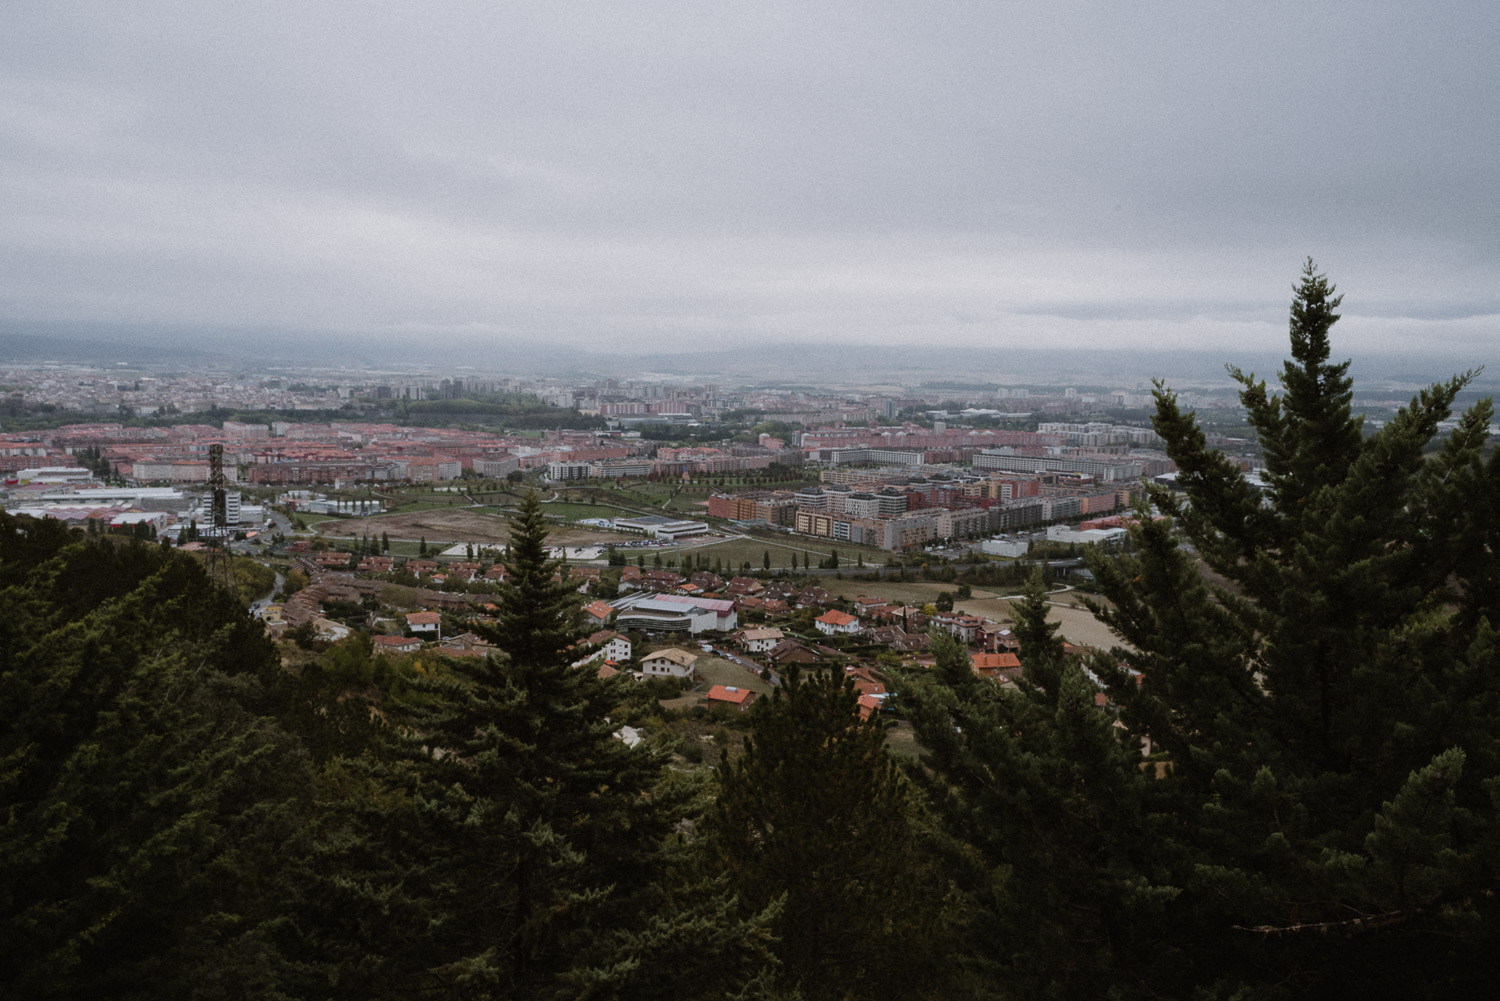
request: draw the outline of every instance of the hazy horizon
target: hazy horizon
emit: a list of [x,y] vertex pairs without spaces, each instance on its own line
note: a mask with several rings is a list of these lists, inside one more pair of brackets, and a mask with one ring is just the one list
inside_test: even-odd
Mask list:
[[806,5],[329,6],[270,2],[233,8],[162,2],[122,6],[88,2],[6,6],[0,26],[0,331],[61,339],[80,329],[128,344],[180,339],[224,351],[240,336],[283,343],[352,337],[385,351],[457,354],[549,349],[621,356],[771,344],[1254,353],[1281,351],[1292,284],[1310,254],[1346,295],[1338,352],[1486,361],[1500,341],[1500,214],[1494,197],[1500,148],[1500,9],[1477,4],[1434,11],[1388,2],[1354,8],[951,4],[937,12],[898,4]]

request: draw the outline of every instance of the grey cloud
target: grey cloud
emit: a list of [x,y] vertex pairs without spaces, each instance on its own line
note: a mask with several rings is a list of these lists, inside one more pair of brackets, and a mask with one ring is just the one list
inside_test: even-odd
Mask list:
[[1389,3],[1350,13],[1293,4],[1223,12],[1199,5],[536,5],[12,5],[0,12],[0,308],[11,319],[350,330],[397,337],[424,330],[626,344],[650,331],[711,338],[769,335],[845,341],[1058,336],[1126,345],[1176,338],[1253,336],[1273,347],[1301,258],[1314,253],[1365,317],[1422,319],[1430,336],[1471,344],[1466,318],[1495,315],[1500,229],[1495,200],[1500,82],[1492,58],[1500,15],[1484,5],[1427,10]]

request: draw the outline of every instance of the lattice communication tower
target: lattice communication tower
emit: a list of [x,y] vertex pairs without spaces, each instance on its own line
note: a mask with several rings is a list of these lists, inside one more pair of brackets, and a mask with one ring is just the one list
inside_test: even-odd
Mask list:
[[223,445],[214,443],[209,450],[210,521],[207,534],[208,548],[207,568],[209,576],[231,592],[237,592],[232,564],[231,533],[228,525],[227,514],[226,483],[223,470]]

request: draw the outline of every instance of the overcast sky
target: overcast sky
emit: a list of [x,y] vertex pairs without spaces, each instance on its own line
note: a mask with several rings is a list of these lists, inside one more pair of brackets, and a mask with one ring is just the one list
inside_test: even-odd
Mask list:
[[110,3],[14,0],[0,6],[0,325],[20,333],[29,321],[271,331],[335,331],[434,344],[539,340],[601,348],[711,347],[749,337],[865,343],[1278,349],[1292,284],[1310,254],[1347,295],[1337,352],[1426,349],[1484,363],[1500,351],[1500,4],[1451,4],[793,3]]

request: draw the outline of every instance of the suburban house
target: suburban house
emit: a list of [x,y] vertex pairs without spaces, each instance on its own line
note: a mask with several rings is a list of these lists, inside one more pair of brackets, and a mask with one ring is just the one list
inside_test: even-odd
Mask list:
[[956,612],[940,613],[931,617],[931,626],[949,633],[966,645],[973,644],[980,635],[985,620],[977,616]]
[[632,644],[628,638],[616,632],[606,630],[591,635],[586,642],[591,644],[603,646],[606,660],[619,664],[624,664],[630,660],[632,653]]
[[1013,653],[976,653],[971,653],[971,664],[973,672],[980,676],[1003,682],[1011,681],[1021,673],[1022,666],[1017,655]]
[[677,648],[667,648],[647,655],[641,659],[642,673],[647,677],[694,678],[694,666],[699,655]]
[[441,638],[441,616],[439,612],[425,611],[408,613],[406,617],[408,629],[414,636],[422,637]]
[[606,625],[615,613],[615,609],[606,601],[596,600],[582,606],[581,613],[588,625],[594,627]]
[[743,629],[739,635],[739,640],[743,649],[750,653],[767,653],[785,638],[782,630],[775,628]]
[[416,637],[378,635],[373,638],[374,651],[378,654],[383,653],[387,654],[398,655],[419,651],[422,647],[422,641]]
[[777,665],[798,664],[804,665],[820,663],[822,659],[820,655],[809,648],[804,644],[794,639],[785,639],[772,648],[767,654],[767,659],[772,663]]
[[855,635],[863,631],[858,618],[850,614],[835,610],[831,610],[813,620],[818,630],[826,635]]
[[747,689],[732,686],[714,685],[705,696],[705,700],[711,705],[720,704],[736,705],[742,713],[755,701],[756,693]]

